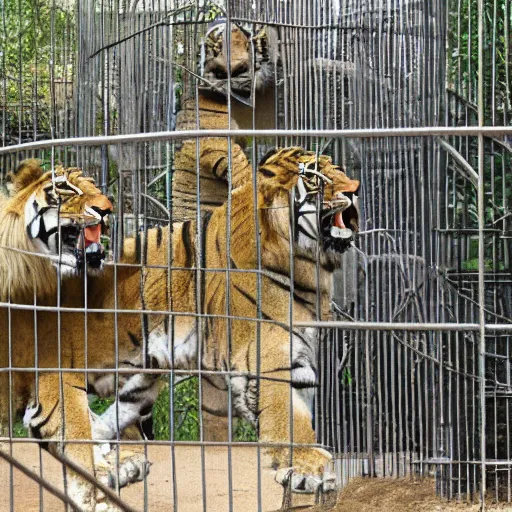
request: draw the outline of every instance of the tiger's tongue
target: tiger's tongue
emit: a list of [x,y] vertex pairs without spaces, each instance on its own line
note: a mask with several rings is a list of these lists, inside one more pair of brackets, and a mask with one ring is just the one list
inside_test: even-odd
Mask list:
[[88,226],[84,228],[85,248],[94,243],[100,243],[101,230],[101,226],[102,225],[98,224],[93,226]]
[[338,212],[334,215],[334,220],[333,225],[341,229],[342,229],[346,228],[345,224],[344,224],[342,216],[342,211]]

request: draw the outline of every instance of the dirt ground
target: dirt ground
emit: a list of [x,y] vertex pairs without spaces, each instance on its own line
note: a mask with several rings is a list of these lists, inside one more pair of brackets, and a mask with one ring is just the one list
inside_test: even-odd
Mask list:
[[[450,503],[435,496],[434,481],[424,480],[415,482],[410,479],[355,479],[342,491],[334,508],[326,507],[302,508],[313,503],[312,496],[294,496],[292,511],[307,510],[314,512],[362,512],[387,511],[391,512],[462,511],[478,511],[480,506]],[[171,511],[176,498],[179,512],[198,512],[203,510],[203,498],[201,473],[201,447],[175,447],[176,497],[173,493],[173,466],[170,447],[152,446],[148,448],[148,457],[152,464],[146,487],[140,482],[122,490],[121,496],[127,503],[143,511],[146,494],[148,511]],[[35,512],[41,510],[52,512],[62,512],[64,508],[59,500],[55,498],[17,470],[12,470],[12,477],[14,493],[10,493],[11,481],[11,471],[8,464],[0,459],[0,512],[9,511],[12,503],[14,512]],[[257,510],[257,449],[248,447],[232,447],[233,511],[248,512]],[[228,468],[228,452],[226,447],[206,447],[204,468],[207,511],[216,512],[229,510]],[[55,485],[62,489],[62,468],[47,452],[41,451],[41,466],[39,449],[33,444],[13,444],[13,455],[23,464],[38,473],[42,470],[42,475]],[[274,473],[269,466],[269,460],[262,454],[261,488],[262,492],[262,511],[278,511],[282,502],[282,489],[274,480]],[[512,510],[510,505],[496,506],[489,503],[488,512]],[[0,445],[0,449],[8,451],[8,445]]]
[[[203,510],[203,500],[201,470],[201,449],[197,447],[187,447],[181,446],[175,448],[177,501],[179,512],[198,512]],[[148,448],[148,458],[152,463],[150,474],[147,480],[147,489],[148,511],[171,511],[174,502],[172,472],[173,467],[170,447],[154,445]],[[256,448],[232,447],[233,510],[247,512],[257,509],[257,452]],[[228,450],[224,447],[206,447],[205,452],[205,468],[206,502],[207,510],[213,512],[229,510],[228,466]],[[39,462],[39,450],[34,444],[13,444],[13,455],[23,464],[38,473],[43,467],[43,476],[55,485],[62,489],[62,470],[60,464],[43,450],[41,454],[42,458],[42,466]],[[15,512],[35,512],[40,510],[40,487],[17,470],[13,470],[13,508]],[[268,460],[262,456],[261,486],[263,511],[280,509],[282,501],[282,487],[274,482],[274,472],[270,469]],[[0,512],[9,511],[11,498],[10,487],[10,469],[8,464],[0,459]],[[121,491],[121,496],[125,501],[138,509],[143,510],[145,490],[143,482],[138,482]],[[43,510],[51,512],[62,512],[64,508],[59,500],[42,490]],[[4,445],[1,449],[8,450],[8,445]]]
[[[333,508],[331,512],[373,512],[377,511],[402,512],[414,511],[419,512],[434,512],[438,511],[449,512],[458,512],[467,511],[476,512],[480,510],[480,506],[449,502],[436,496],[435,491],[435,485],[433,480],[427,480],[413,481],[409,478],[405,479],[365,479],[359,478],[353,480],[340,494],[337,505]],[[485,509],[490,512],[507,510],[512,512],[512,505],[497,506],[490,504]],[[310,508],[310,512],[323,512],[322,507]]]

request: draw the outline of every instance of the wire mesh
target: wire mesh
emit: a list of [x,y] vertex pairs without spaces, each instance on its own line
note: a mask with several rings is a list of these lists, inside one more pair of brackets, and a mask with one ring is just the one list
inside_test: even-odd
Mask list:
[[[170,446],[165,485],[173,509],[186,508],[189,498],[180,473],[181,447],[199,446],[193,481],[198,488],[197,509],[238,508],[238,447],[255,447],[256,467],[250,476],[253,509],[271,509],[265,493],[266,451],[274,443],[260,440],[250,426],[233,416],[234,378],[248,378],[233,362],[231,340],[239,318],[232,314],[231,281],[244,272],[227,259],[224,268],[206,270],[204,250],[205,220],[200,211],[208,191],[201,174],[201,140],[223,136],[230,146],[245,135],[255,194],[257,164],[270,147],[300,146],[330,156],[361,182],[359,196],[362,207],[359,236],[333,278],[332,318],[321,316],[319,302],[312,318],[297,322],[294,297],[296,257],[290,252],[289,324],[298,329],[315,329],[317,383],[312,404],[316,442],[331,451],[339,488],[356,476],[433,476],[440,495],[474,502],[487,496],[510,503],[512,491],[509,421],[511,292],[509,191],[512,148],[510,73],[512,8],[506,0],[326,0],[322,2],[231,0],[228,4],[171,0],[125,0],[49,1],[7,0],[0,4],[2,44],[2,179],[22,158],[36,156],[52,170],[56,163],[83,168],[116,203],[108,249],[114,301],[110,308],[96,308],[91,298],[96,278],[88,278],[74,301],[69,283],[57,276],[58,301],[47,303],[39,297],[21,304],[9,298],[1,302],[7,333],[2,338],[1,384],[9,390],[8,425],[2,432],[10,454],[22,459],[21,450],[29,441],[18,430],[16,379],[25,374],[58,374],[60,402],[64,403],[64,374],[113,380],[109,394],[115,398],[115,433],[112,440],[119,491],[122,448],[143,445],[143,459],[151,461],[154,447]],[[122,259],[126,237],[135,237],[141,258],[133,265],[142,290],[151,269],[162,269],[162,288],[171,288],[175,269],[169,261],[156,263],[143,254],[154,228],[187,219],[176,206],[172,180],[177,156],[189,140],[194,143],[195,206],[187,218],[193,222],[195,309],[185,314],[172,296],[166,306],[153,311],[142,299],[135,310],[123,307],[122,277],[132,270]],[[200,103],[206,30],[219,15],[255,34],[264,26],[268,32],[272,85],[262,97],[251,93],[249,108],[228,94],[222,135],[201,124]],[[226,327],[228,354],[222,367],[154,369],[146,359],[153,320],[164,315],[170,325],[168,343],[174,360],[176,327],[188,314],[194,319],[199,354],[210,341],[205,333],[212,318]],[[165,391],[154,405],[152,433],[157,439],[127,440],[121,436],[120,398],[127,380],[134,376],[160,376]],[[65,353],[64,325],[71,314],[80,315],[75,329],[84,339],[82,363],[40,366],[38,351],[41,317],[56,313],[60,323],[53,333]],[[257,358],[254,381],[266,381],[261,372],[267,309],[261,290],[265,270],[256,236],[258,260],[252,270],[258,291],[252,317]],[[87,328],[95,316],[112,317],[112,361],[103,367],[90,366],[96,333]],[[140,368],[122,368],[119,335],[132,316],[142,325]],[[227,298],[222,315],[207,315],[200,306],[206,279],[214,271],[223,273]],[[222,506],[211,489],[211,447],[226,446]],[[21,323],[31,324],[36,359],[25,366],[16,363],[15,351]],[[9,466],[6,507],[19,507],[13,466]],[[153,508],[151,475],[134,503],[145,510]],[[234,156],[228,151],[225,201],[230,212]],[[59,441],[80,446],[94,441],[73,438],[64,421]],[[208,413],[212,398],[228,417],[227,421]],[[300,449],[291,420],[287,445]],[[43,511],[49,502],[41,484],[37,505]],[[180,115],[189,106],[194,115],[184,123]],[[43,451],[39,450],[40,477],[45,476]],[[227,89],[234,85],[230,66],[226,71]],[[226,236],[226,253],[233,256],[232,238]],[[290,385],[290,408],[297,407]],[[167,412],[163,421],[154,420],[163,409]],[[290,326],[290,353],[295,344]],[[232,233],[229,214],[225,231]]]

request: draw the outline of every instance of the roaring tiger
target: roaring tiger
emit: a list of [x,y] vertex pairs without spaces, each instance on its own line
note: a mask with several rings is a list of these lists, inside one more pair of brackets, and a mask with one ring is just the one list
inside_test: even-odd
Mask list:
[[[105,256],[100,237],[112,208],[110,201],[95,185],[93,179],[83,176],[79,169],[56,167],[53,172],[44,172],[38,160],[26,160],[7,178],[10,197],[1,196],[0,217],[0,337],[0,368],[10,368],[10,372],[0,372],[0,427],[4,436],[10,433],[16,412],[25,410],[24,421],[33,437],[46,440],[51,452],[62,452],[91,473],[96,473],[92,445],[67,442],[63,448],[62,441],[93,439],[86,390],[86,372],[65,370],[102,366],[105,351],[103,341],[92,335],[84,337],[85,314],[63,311],[59,314],[45,309],[34,311],[22,306],[55,306],[84,308],[84,278],[101,274]],[[68,474],[68,494],[84,510],[93,511],[96,503],[95,488],[70,470]],[[45,369],[63,368],[62,375]],[[121,468],[121,478],[126,479],[126,468]],[[62,277],[63,281],[59,293],[58,284]]]
[[[269,41],[272,33],[268,27],[260,30],[253,36],[242,27],[232,23],[230,37],[230,60],[228,60],[226,44],[226,22],[220,18],[210,26],[204,38],[204,60],[200,63],[204,81],[197,91],[197,97],[192,94],[183,101],[181,109],[177,116],[176,130],[244,128],[253,128],[253,116],[256,128],[272,128],[274,121],[273,59]],[[175,155],[172,190],[173,196],[173,220],[178,221],[196,218],[198,193],[196,176],[199,169],[199,190],[201,211],[205,212],[223,204],[227,200],[228,192],[227,174],[228,170],[228,139],[210,137],[199,140],[199,155],[196,140],[187,140],[182,143]],[[245,140],[236,139],[231,142],[232,184],[235,189],[253,171],[243,150]],[[228,66],[231,79],[231,120],[229,116],[227,99]]]
[[[194,95],[188,86],[184,92],[187,96],[177,117],[176,130],[247,128],[268,129],[275,127],[275,66],[277,59],[277,33],[272,27],[266,26],[260,29],[245,27],[232,23],[230,35],[230,59],[228,57],[225,19],[219,18],[210,25],[205,35],[200,57],[199,67],[203,80]],[[173,179],[173,219],[179,221],[197,218],[197,186],[196,173],[199,168],[199,184],[200,208],[203,214],[224,203],[228,196],[228,139],[210,137],[199,140],[199,166],[197,162],[197,141],[188,139],[179,148],[175,156]],[[233,189],[242,184],[252,173],[252,167],[244,152],[246,140],[234,137],[231,141],[231,176]],[[224,440],[227,427],[225,420],[219,416],[219,407],[213,407],[202,414],[205,439],[215,441]],[[225,384],[214,376],[203,376],[202,388],[212,404],[219,404],[218,388]],[[230,72],[231,109],[228,113],[228,67]]]
[[[147,352],[146,365],[161,368],[193,369],[198,367],[198,350],[201,345],[200,364],[202,369],[222,371],[232,393],[232,402],[236,413],[258,426],[260,440],[270,443],[275,467],[286,467],[277,475],[281,484],[288,478],[294,491],[313,492],[321,485],[324,490],[333,485],[331,474],[322,479],[324,465],[331,459],[327,451],[312,447],[294,447],[291,454],[288,443],[315,444],[315,436],[312,426],[312,399],[317,380],[316,366],[319,334],[316,329],[289,328],[291,303],[294,322],[317,319],[317,297],[320,296],[320,318],[328,318],[333,272],[340,264],[339,255],[349,247],[358,225],[356,192],[360,182],[351,179],[326,156],[318,157],[299,148],[288,148],[267,154],[257,168],[257,205],[251,180],[232,192],[230,254],[227,250],[226,226],[229,212],[226,204],[205,215],[199,225],[193,220],[167,227],[147,230],[141,250],[147,265],[141,282],[140,268],[132,266],[118,268],[117,305],[124,310],[144,308],[158,314],[148,314],[147,325],[141,326],[140,315],[126,316],[118,327],[122,345],[130,338],[140,350],[145,328],[149,333],[144,342]],[[149,411],[156,396],[157,384],[155,375],[144,373],[127,378],[118,399],[97,421],[97,437],[108,439]],[[100,278],[90,285],[95,294],[94,307],[112,307],[114,283]],[[133,264],[139,261],[136,240],[127,238],[124,243],[123,263]],[[96,332],[114,331],[115,325],[113,314],[94,318]],[[256,205],[261,255],[258,260],[254,209]],[[198,333],[195,313],[204,314],[203,327]],[[144,360],[125,360],[128,366],[144,365]],[[261,293],[258,297],[258,264],[261,268]],[[228,282],[224,268],[232,268]],[[261,321],[258,335],[257,321],[259,307]],[[290,250],[293,254],[293,274],[290,264]],[[290,425],[293,408],[293,439]],[[290,217],[295,220],[290,234]],[[139,293],[142,281],[143,295]]]

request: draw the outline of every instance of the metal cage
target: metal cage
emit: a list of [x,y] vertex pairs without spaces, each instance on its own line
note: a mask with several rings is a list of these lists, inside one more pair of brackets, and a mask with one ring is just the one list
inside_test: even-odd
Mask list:
[[[261,125],[256,114],[242,130],[192,131],[193,138],[246,136],[250,140],[245,152],[254,168],[269,148],[296,145],[331,156],[352,177],[360,179],[361,229],[353,248],[343,255],[343,266],[335,275],[331,319],[293,324],[320,329],[314,416],[316,441],[331,451],[339,489],[356,476],[399,477],[409,475],[435,478],[438,493],[450,499],[512,501],[512,468],[509,401],[512,392],[510,342],[512,315],[510,201],[512,153],[511,39],[512,9],[507,0],[322,0],[230,0],[226,2],[166,0],[56,0],[50,1],[6,0],[0,4],[3,51],[0,59],[3,146],[0,150],[2,177],[23,157],[38,156],[52,169],[57,163],[79,167],[94,178],[104,192],[114,195],[116,208],[109,246],[111,265],[117,265],[124,236],[139,236],[141,241],[149,228],[174,221],[170,183],[176,151],[184,135],[176,131],[177,116],[186,95],[195,95],[199,84],[201,47],[208,24],[218,16],[249,29],[267,26],[273,33],[274,85],[271,113]],[[167,383],[168,430],[165,438],[140,442],[149,461],[157,448],[170,447],[164,485],[151,475],[143,482],[144,493],[120,494],[126,502],[146,510],[164,502],[176,509],[276,509],[281,497],[272,502],[265,477],[264,444],[230,415],[222,441],[206,440],[201,410],[202,393],[201,368],[191,371],[168,370],[163,378]],[[0,469],[6,470],[4,504],[12,510],[23,505],[12,463],[22,460],[28,440],[13,416],[2,442],[11,458]],[[197,418],[196,438],[183,441],[175,429],[184,419],[183,410],[173,410],[183,382],[197,382],[189,414]],[[212,470],[209,452],[222,446],[226,478],[221,491],[208,481]],[[50,507],[42,489],[65,484],[44,482],[46,457],[39,448],[40,510]],[[247,473],[238,449],[251,449],[256,471]],[[199,447],[187,455],[196,474],[186,471],[176,450]],[[240,501],[240,482],[246,482],[252,501]],[[156,485],[167,489],[162,502],[152,500]],[[16,338],[17,326],[9,324],[8,345]],[[18,370],[10,364],[0,370],[11,378]],[[117,439],[112,442],[116,448],[138,443]],[[6,314],[17,307],[9,301],[1,304]],[[229,113],[236,108],[236,99],[227,99]]]

